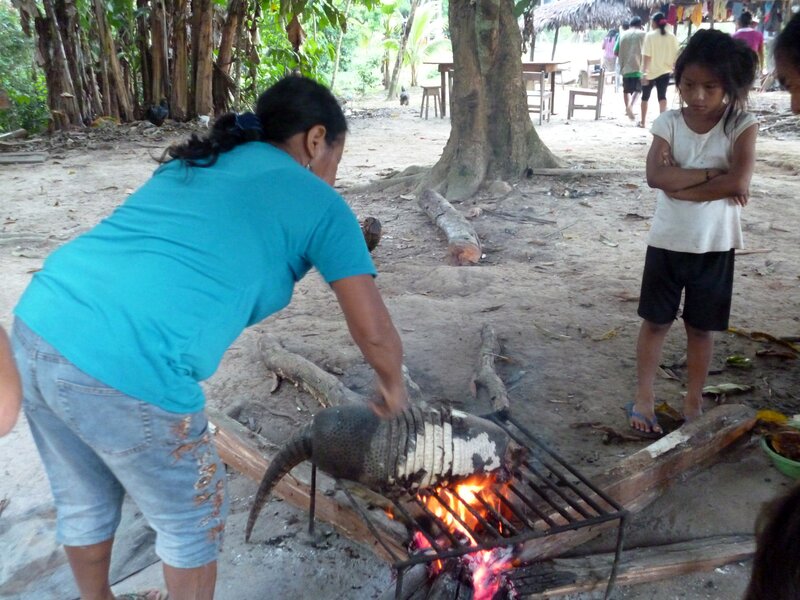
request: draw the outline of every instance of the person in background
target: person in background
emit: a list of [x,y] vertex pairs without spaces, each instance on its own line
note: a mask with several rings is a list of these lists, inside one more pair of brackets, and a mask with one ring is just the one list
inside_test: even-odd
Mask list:
[[777,80],[791,95],[791,109],[794,114],[800,114],[800,14],[796,14],[777,37],[773,47],[773,54],[775,61]]
[[762,510],[756,522],[756,547],[749,584],[743,600],[795,600],[800,597],[800,545],[797,540],[800,535],[800,485],[796,484],[790,491],[767,504]]
[[666,93],[679,49],[679,45],[676,36],[671,32],[667,30],[668,23],[663,13],[657,12],[652,17],[653,30],[646,34],[643,46],[643,69],[641,107],[640,127],[645,127],[647,113],[650,95],[654,87],[656,89],[660,112],[663,113],[667,109]]
[[[16,307],[11,347],[22,378],[25,413],[50,482],[57,510],[57,541],[63,545],[83,600],[113,600],[108,578],[112,547],[125,492],[130,495],[156,533],[156,554],[161,558],[169,600],[211,600],[214,595],[217,561],[228,507],[225,468],[218,455],[204,410],[205,398],[199,382],[212,376],[228,347],[246,329],[288,305],[295,285],[313,266],[333,290],[354,341],[377,374],[377,395],[372,408],[381,416],[395,415],[407,405],[401,341],[374,281],[376,273],[356,216],[333,188],[348,126],[337,100],[328,89],[308,78],[290,75],[261,94],[255,112],[218,117],[209,135],[170,148],[153,176],[108,217],[92,229],[53,252],[33,278]],[[138,596],[149,600],[160,596],[152,593]]]
[[11,350],[6,331],[0,326],[0,438],[12,430],[17,421],[22,400],[21,384]]
[[651,437],[663,433],[655,417],[655,382],[664,340],[679,312],[681,297],[685,292],[682,314],[687,337],[687,361],[688,377],[682,415],[689,421],[702,414],[702,393],[713,352],[713,331],[727,331],[731,305],[735,251],[743,245],[740,212],[749,200],[749,187],[755,163],[755,146],[758,126],[756,117],[744,110],[754,77],[757,57],[744,43],[717,29],[696,31],[675,63],[675,77],[682,108],[663,112],[652,124],[653,139],[646,161],[647,185],[657,190],[657,205],[648,237],[638,313],[643,318],[636,349],[638,383],[634,401],[626,406],[631,428]]
[[631,121],[635,119],[633,109],[642,91],[642,52],[645,34],[642,28],[641,17],[635,16],[629,21],[630,29],[620,35],[615,48],[615,53],[618,57],[623,84],[623,96],[626,114]]
[[616,66],[617,58],[615,53],[615,49],[618,36],[618,29],[612,28],[607,33],[603,40],[601,47],[603,52],[602,58],[603,58],[602,64],[607,74],[616,73]]
[[752,14],[748,11],[743,11],[737,20],[736,25],[736,31],[731,35],[736,39],[741,39],[758,55],[758,73],[762,73],[764,66],[764,37],[762,33],[753,27],[753,19]]

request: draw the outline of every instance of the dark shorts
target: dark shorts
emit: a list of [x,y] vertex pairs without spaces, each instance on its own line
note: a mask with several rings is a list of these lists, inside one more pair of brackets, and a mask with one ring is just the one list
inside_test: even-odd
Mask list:
[[685,288],[685,297],[682,317],[686,324],[703,331],[727,331],[731,305],[735,251],[731,250],[726,252],[713,252],[698,254],[671,251],[648,246],[646,256],[638,311],[639,317],[656,324],[668,324],[677,318],[682,292]]
[[623,92],[627,94],[637,93],[642,91],[641,78],[637,76],[631,77],[623,76]]
[[663,75],[662,75],[653,80],[649,80],[648,84],[642,86],[642,95],[641,99],[645,102],[649,100],[653,87],[655,87],[657,92],[657,97],[659,101],[666,100],[666,93],[670,80],[671,75],[668,73]]

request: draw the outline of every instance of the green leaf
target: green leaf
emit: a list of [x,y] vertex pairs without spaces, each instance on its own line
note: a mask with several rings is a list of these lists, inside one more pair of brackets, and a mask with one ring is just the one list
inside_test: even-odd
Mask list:
[[513,13],[515,18],[519,19],[528,8],[533,4],[534,4],[535,0],[518,0],[514,7]]

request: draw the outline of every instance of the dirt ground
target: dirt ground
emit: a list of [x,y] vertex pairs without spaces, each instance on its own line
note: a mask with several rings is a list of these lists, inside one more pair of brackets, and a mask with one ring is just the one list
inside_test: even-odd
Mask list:
[[[374,253],[380,288],[403,338],[408,369],[429,400],[484,413],[468,392],[483,323],[492,323],[502,341],[505,360],[497,367],[509,389],[514,413],[552,447],[590,477],[644,446],[644,442],[604,444],[602,434],[576,424],[596,421],[625,432],[624,404],[632,397],[635,375],[636,304],[647,233],[656,198],[644,181],[643,164],[651,135],[623,117],[621,93],[607,92],[601,121],[586,111],[566,121],[566,91],[557,89],[557,114],[536,130],[567,167],[621,169],[618,175],[537,178],[515,183],[507,195],[484,192],[456,207],[469,216],[484,245],[485,258],[474,268],[447,266],[445,241],[405,188],[359,193],[355,187],[413,165],[433,165],[449,136],[449,119],[419,119],[414,89],[410,108],[376,99],[348,102],[351,131],[337,184],[357,214],[381,219],[385,237]],[[153,172],[153,157],[187,130],[155,129],[139,125],[31,144],[26,148],[49,151],[45,163],[0,167],[0,323],[10,327],[12,307],[47,252],[97,223]],[[738,328],[781,336],[800,335],[800,247],[797,237],[800,139],[797,120],[788,120],[788,95],[778,92],[758,96],[754,103],[763,120],[750,205],[743,212],[747,247],[758,252],[738,256],[731,324]],[[322,527],[324,542],[311,544],[304,534],[304,514],[273,499],[263,511],[253,545],[243,543],[243,528],[256,483],[230,473],[231,509],[216,595],[223,600],[270,598],[373,598],[393,585],[391,569],[368,551]],[[240,403],[268,440],[278,443],[318,409],[316,402],[287,385],[271,396],[267,376],[254,345],[259,336],[270,334],[294,351],[339,375],[352,389],[369,394],[372,377],[348,335],[334,297],[314,273],[299,285],[291,306],[243,334],[226,355],[220,369],[206,384],[209,406],[221,410]],[[792,483],[773,468],[753,438],[724,453],[716,465],[678,481],[628,526],[627,547],[682,541],[718,534],[751,533],[758,508]],[[739,336],[719,334],[709,383],[735,382],[753,386],[751,391],[724,400],[800,414],[800,377],[796,363],[755,355],[764,345]],[[24,420],[0,444],[0,498],[9,501],[0,521],[20,519],[34,508],[50,506],[50,492]],[[697,575],[620,589],[617,598],[637,599],[709,598],[727,600],[742,596],[750,569],[744,562]],[[676,376],[658,380],[658,397],[680,409],[685,337],[677,326],[667,340],[663,362]],[[161,568],[156,564],[114,586],[117,594],[159,585]],[[47,592],[34,580],[11,598],[68,598],[70,593]],[[734,353],[752,358],[752,370],[727,369],[724,359]],[[611,539],[601,538],[578,552],[610,549]],[[25,542],[13,538],[2,541],[6,549]]]

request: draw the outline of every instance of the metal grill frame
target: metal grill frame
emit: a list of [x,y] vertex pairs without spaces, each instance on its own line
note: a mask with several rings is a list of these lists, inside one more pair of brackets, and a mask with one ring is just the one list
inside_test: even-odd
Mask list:
[[[398,556],[385,541],[366,512],[355,500],[347,488],[340,486],[375,538],[393,559],[392,567],[397,571],[396,600],[401,597],[404,572],[411,566],[461,556],[479,551],[520,544],[535,538],[541,538],[617,520],[617,537],[614,558],[604,597],[608,600],[613,590],[624,541],[624,529],[628,512],[529,431],[506,410],[484,416],[498,425],[515,441],[527,449],[528,455],[521,468],[507,481],[494,486],[503,486],[523,504],[516,505],[493,487],[492,492],[515,518],[506,518],[482,498],[483,491],[477,496],[487,511],[488,520],[464,502],[454,489],[450,490],[478,521],[480,529],[469,527],[441,498],[435,490],[423,490],[420,494],[436,498],[466,530],[470,532],[478,545],[469,545],[455,536],[418,498],[419,494],[409,498],[409,502],[417,505],[447,538],[451,544],[445,548],[432,532],[420,526],[416,528],[432,547],[403,559]],[[312,463],[309,515],[309,531],[313,533],[316,489],[316,465]],[[398,514],[411,524],[416,521],[399,502],[390,501]],[[516,506],[524,506],[538,517],[534,520],[522,514]]]

